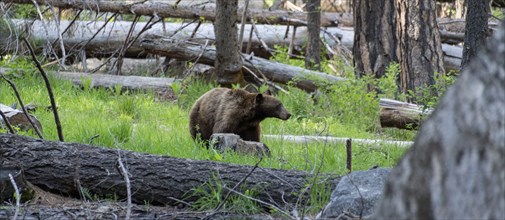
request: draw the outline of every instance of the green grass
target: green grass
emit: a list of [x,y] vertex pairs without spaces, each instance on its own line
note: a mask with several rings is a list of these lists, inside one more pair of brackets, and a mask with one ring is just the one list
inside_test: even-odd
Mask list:
[[[214,86],[200,82],[195,82],[184,86],[176,102],[154,102],[154,92],[139,93],[130,91],[120,95],[118,88],[110,89],[81,88],[69,82],[50,78],[59,113],[66,142],[75,142],[175,157],[218,161],[239,164],[254,165],[258,159],[254,157],[241,155],[231,152],[220,153],[212,149],[205,149],[191,139],[188,127],[188,115],[190,107],[197,98]],[[267,119],[262,124],[262,134],[295,135],[325,135],[341,137],[383,139],[412,140],[416,132],[393,129],[378,130],[378,99],[361,90],[365,84],[352,81],[330,87],[327,92],[314,99],[305,92],[295,88],[288,87],[289,94],[279,93],[277,96],[293,114],[290,120]],[[261,167],[302,170],[313,173],[320,167],[322,173],[346,174],[346,152],[344,143],[331,143],[315,142],[308,144],[298,144],[280,140],[262,138],[270,148],[273,157],[263,159]],[[44,138],[50,140],[59,140],[53,118],[53,113],[44,109],[50,103],[43,81],[34,68],[29,65],[20,65],[26,70],[7,74],[16,84],[25,104],[34,104],[41,107],[34,113],[43,125]],[[386,167],[394,166],[406,149],[390,145],[370,145],[354,142],[353,147],[353,170],[365,170],[375,165]],[[13,92],[5,81],[0,80],[0,103],[8,105],[17,102]],[[317,210],[328,201],[329,193],[314,193],[313,203],[319,203],[310,210]],[[27,134],[35,137],[33,133]]]

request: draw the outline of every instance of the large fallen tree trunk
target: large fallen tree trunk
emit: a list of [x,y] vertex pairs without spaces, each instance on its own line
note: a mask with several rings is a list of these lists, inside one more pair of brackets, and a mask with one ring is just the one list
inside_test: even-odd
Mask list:
[[[78,0],[34,0],[39,4],[45,5],[46,4],[63,9],[67,9],[71,8],[85,10],[92,10],[98,12],[114,12],[122,14],[130,14],[168,18],[199,19],[203,19],[209,21],[215,21],[215,7],[198,7],[180,6],[168,4],[161,2],[152,2],[148,1],[134,3],[121,1],[100,1]],[[302,26],[306,25],[306,12],[292,12],[277,10],[273,11],[249,9],[248,14],[259,24],[286,24]],[[352,15],[337,13],[324,13],[321,17],[321,26],[326,27],[342,25],[348,26],[352,26]],[[7,2],[27,4],[33,4],[33,0],[7,0]],[[241,7],[237,12],[239,19],[236,21],[239,22],[243,12]]]
[[[271,81],[285,84],[294,80],[294,85],[302,89],[309,91],[314,91],[318,86],[309,78],[318,77],[327,82],[332,83],[343,80],[344,78],[334,76],[323,73],[302,68],[274,62],[261,58],[250,56],[244,54],[244,66],[253,71],[261,76],[261,74]],[[213,65],[216,58],[216,53],[215,49],[186,41],[184,42],[172,42],[169,40],[160,39],[152,36],[147,36],[141,41],[141,45],[147,52],[182,60],[190,60],[209,65]]]
[[[151,204],[163,204],[176,205],[181,201],[194,202],[196,198],[191,191],[210,181],[220,181],[230,188],[241,181],[246,175],[250,173],[253,167],[208,161],[200,161],[163,156],[151,155],[124,150],[95,147],[89,145],[40,140],[28,137],[9,134],[0,134],[0,159],[2,166],[14,166],[22,168],[27,180],[42,189],[66,195],[78,196],[81,190],[85,189],[97,196],[115,195],[120,199],[126,198],[126,185],[117,165],[119,157],[128,169],[133,201],[139,204],[147,202]],[[296,203],[298,199],[305,200],[306,196],[300,195],[308,180],[315,177],[303,171],[258,168],[242,183],[250,189],[256,189],[258,199],[281,206],[287,203]],[[339,177],[326,175],[328,187],[333,188]]]

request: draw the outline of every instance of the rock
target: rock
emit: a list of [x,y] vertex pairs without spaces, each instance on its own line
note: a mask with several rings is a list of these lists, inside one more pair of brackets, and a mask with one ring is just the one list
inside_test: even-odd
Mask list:
[[210,140],[211,146],[219,150],[224,151],[228,149],[232,150],[240,154],[256,156],[261,157],[266,156],[270,156],[270,151],[268,147],[264,144],[260,142],[249,141],[245,141],[241,139],[239,135],[234,134],[230,133],[217,133],[211,135]]
[[322,212],[318,214],[317,219],[322,219],[337,218],[346,213],[356,216],[366,216],[371,214],[375,206],[376,202],[380,199],[386,178],[390,171],[388,168],[381,168],[364,171],[356,171],[343,177],[334,190],[331,195],[330,203],[324,208]]

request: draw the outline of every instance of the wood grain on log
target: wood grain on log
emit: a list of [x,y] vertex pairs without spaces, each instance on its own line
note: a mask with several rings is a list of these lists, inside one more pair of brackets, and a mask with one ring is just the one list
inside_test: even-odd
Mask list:
[[[140,205],[146,202],[152,204],[178,204],[178,200],[183,200],[187,202],[195,201],[196,198],[191,196],[192,190],[211,180],[215,176],[228,186],[232,186],[240,181],[253,167],[208,161],[202,161],[139,153],[130,151],[97,147],[83,144],[48,141],[10,134],[0,134],[0,164],[18,166],[22,168],[28,181],[40,188],[65,195],[79,196],[79,188],[87,189],[91,193],[99,196],[116,195],[118,199],[124,199],[126,195],[126,185],[117,167],[119,152],[130,174],[132,200]],[[307,180],[314,176],[302,171],[259,168],[249,176],[245,183],[249,189],[257,189],[257,199],[281,205],[298,202],[300,192],[305,186]],[[330,188],[334,187],[339,178],[332,175],[325,175],[329,178],[326,182]],[[307,198],[301,195],[302,200]]]

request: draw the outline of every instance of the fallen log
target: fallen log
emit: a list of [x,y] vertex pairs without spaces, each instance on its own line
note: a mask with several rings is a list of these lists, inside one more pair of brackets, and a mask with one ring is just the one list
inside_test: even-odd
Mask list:
[[80,72],[62,72],[50,71],[49,74],[54,76],[58,78],[72,81],[75,85],[84,86],[89,83],[89,87],[95,87],[114,88],[120,85],[122,90],[161,90],[171,88],[171,84],[177,80],[173,78],[150,77],[136,76],[127,76],[104,74],[92,74]]
[[394,127],[402,129],[408,129],[410,130],[417,129],[421,123],[423,118],[424,118],[432,112],[428,109],[423,109],[423,107],[415,104],[403,102],[395,100],[387,99],[380,99],[379,103],[380,107],[380,119],[381,127]]
[[345,137],[322,136],[306,135],[300,136],[302,135],[272,135],[266,134],[262,136],[267,139],[274,139],[293,142],[303,144],[309,144],[315,142],[320,142],[334,144],[340,143],[341,144],[346,143],[347,140],[352,139],[353,142],[375,146],[379,146],[383,144],[390,145],[394,145],[400,147],[409,147],[414,143],[411,141],[394,141],[390,140],[370,139],[353,138]]
[[[104,74],[93,74],[81,72],[50,71],[47,71],[48,74],[59,79],[70,80],[74,84],[82,87],[86,86],[90,86],[92,88],[98,87],[107,88],[111,88],[113,89],[120,85],[122,90],[145,90],[143,91],[152,90],[162,90],[166,89],[171,88],[171,84],[178,80],[171,78],[149,77],[137,76],[127,76]],[[0,104],[1,109],[4,113],[13,111],[15,110],[8,110],[8,106],[2,105]],[[10,69],[4,68],[0,68],[0,73],[3,73]],[[20,112],[19,110],[16,110],[15,111]]]
[[[244,60],[244,66],[253,71],[261,74],[271,81],[285,84],[294,81],[294,85],[307,91],[314,91],[317,87],[315,83],[309,78],[314,77],[320,77],[324,82],[334,83],[345,79],[344,78],[338,77],[315,71],[270,61],[265,59],[243,54]],[[141,41],[141,45],[147,52],[181,60],[194,60],[198,57],[198,63],[213,65],[216,58],[216,53],[215,49],[186,41],[182,42],[176,42],[158,38],[154,36],[147,36]]]
[[[124,43],[132,22],[119,21],[106,25],[101,31],[100,28],[106,23],[102,21],[88,22],[76,21],[70,29],[63,36],[63,44],[65,47],[65,51],[71,51],[75,57],[77,52],[84,51],[87,57],[106,57],[117,55],[118,48],[121,48]],[[199,24],[181,23],[167,23],[164,25],[158,23],[154,25],[140,37],[151,35],[162,36],[180,41],[191,38],[195,29],[197,30],[192,41],[203,42],[208,39],[212,42],[214,38],[214,33],[212,24],[205,23],[196,28]],[[54,21],[38,21],[12,20],[17,27],[23,27],[28,25],[31,38],[37,42],[55,42],[53,51],[60,52],[58,40],[60,35],[54,31],[47,32],[44,27],[46,27],[51,30],[65,30],[70,25],[70,21],[61,21],[58,29]],[[290,43],[290,37],[293,33],[293,27],[275,25],[256,25],[261,38],[271,49],[276,45],[281,46],[288,46]],[[462,48],[446,44],[442,44],[442,48],[444,52],[444,65],[446,70],[459,70],[462,54]],[[336,36],[341,36],[341,44],[352,51],[354,36],[353,28],[334,28],[327,28],[326,32]],[[250,40],[251,42],[251,48],[255,55],[264,58],[270,58],[271,54],[262,44],[256,36],[251,39],[244,37],[243,48],[244,53]],[[296,37],[293,43],[293,55],[304,51],[304,39],[306,39],[307,31],[306,27],[297,27],[295,35]],[[137,41],[125,51],[125,57],[136,58],[143,58],[147,56],[143,51],[138,41]],[[335,47],[338,43],[325,33],[320,35],[330,47]],[[136,36],[147,23],[139,21],[133,29],[133,35]],[[447,33],[448,41],[454,41],[461,34],[442,32]],[[15,52],[17,48],[14,47],[0,48],[3,53]],[[251,29],[252,25],[245,25],[245,32],[248,33]],[[35,49],[42,53],[42,50],[49,51],[47,48],[39,47]],[[109,33],[114,33],[113,38]]]
[[[126,166],[129,173],[132,194],[132,201],[138,204],[151,204],[178,205],[180,201],[191,202],[198,199],[191,194],[193,190],[216,178],[229,187],[233,186],[241,181],[254,167],[209,161],[201,161],[164,156],[152,155],[123,150],[98,147],[76,143],[68,143],[36,139],[29,137],[7,134],[0,134],[0,159],[2,166],[17,166],[21,168],[29,182],[45,190],[59,194],[77,197],[82,189],[86,189],[91,193],[98,196],[115,195],[119,199],[126,199],[126,184],[117,166],[119,157]],[[262,168],[257,168],[243,183],[250,189],[257,190],[257,199],[281,206],[296,203],[299,199],[304,200],[308,198],[300,194],[308,180],[315,177],[303,171]],[[333,175],[326,175],[328,187],[333,188],[340,178]]]
[[[121,14],[131,14],[147,16],[152,16],[164,18],[203,19],[209,21],[215,21],[215,7],[194,7],[182,5],[178,6],[161,2],[155,2],[145,1],[136,3],[120,1],[94,1],[91,3],[87,0],[35,0],[38,4],[49,5],[63,9],[91,10],[97,12],[113,12]],[[258,24],[277,24],[305,26],[306,22],[306,12],[291,12],[279,10],[272,11],[253,9],[249,9],[248,13],[254,20]],[[322,13],[321,18],[321,27],[334,27],[341,25],[352,26],[352,15],[339,13]],[[23,4],[33,4],[33,0],[6,0],[9,2]],[[239,22],[243,12],[241,7],[237,12],[237,22]]]

